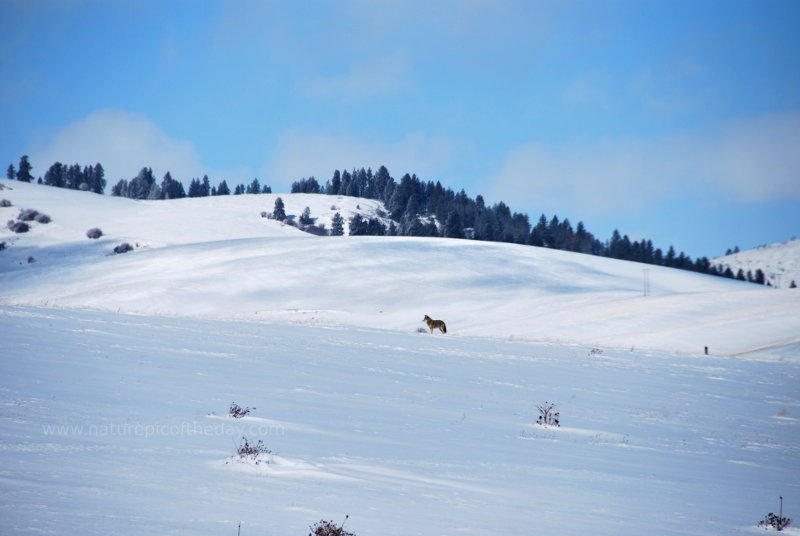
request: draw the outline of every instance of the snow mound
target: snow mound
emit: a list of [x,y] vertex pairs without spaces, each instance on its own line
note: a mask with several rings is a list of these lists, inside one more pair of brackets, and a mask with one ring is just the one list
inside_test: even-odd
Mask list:
[[[413,332],[423,329],[424,314],[447,321],[448,337],[470,336],[633,349],[644,349],[777,359],[798,359],[800,344],[800,290],[773,288],[683,271],[561,251],[510,244],[434,238],[382,237],[317,237],[260,215],[271,210],[277,196],[283,198],[287,213],[297,215],[307,207],[320,223],[328,225],[334,214],[379,217],[385,212],[379,201],[314,194],[261,194],[158,201],[139,201],[8,181],[4,195],[14,206],[0,208],[0,221],[14,217],[22,207],[49,213],[52,223],[34,224],[30,232],[18,236],[7,229],[0,230],[0,240],[8,244],[0,254],[0,304],[97,310],[152,315],[196,317]],[[135,250],[121,255],[110,254],[121,241],[132,244]],[[101,227],[104,236],[94,240],[85,237],[87,229]]]

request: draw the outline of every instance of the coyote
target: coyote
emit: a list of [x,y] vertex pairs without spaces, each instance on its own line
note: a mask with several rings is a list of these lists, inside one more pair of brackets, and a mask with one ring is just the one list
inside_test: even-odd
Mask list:
[[423,320],[427,323],[429,329],[431,334],[433,333],[434,329],[438,328],[443,334],[447,334],[446,323],[442,320],[435,320],[431,319],[428,315],[425,315]]

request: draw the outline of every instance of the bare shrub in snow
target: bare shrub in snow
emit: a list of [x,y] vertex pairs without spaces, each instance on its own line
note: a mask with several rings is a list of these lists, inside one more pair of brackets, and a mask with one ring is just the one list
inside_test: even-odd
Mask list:
[[313,235],[320,236],[327,236],[328,234],[327,230],[323,223],[318,225],[310,225],[303,227],[303,231]]
[[13,206],[10,200],[6,199],[2,199],[1,201],[0,199],[0,207],[9,207]]
[[791,520],[787,517],[783,517],[782,512],[783,498],[781,495],[780,500],[780,508],[778,516],[771,512],[766,515],[757,525],[767,530],[772,527],[777,531],[781,531],[789,525]]
[[32,209],[22,209],[19,214],[17,218],[18,220],[23,222],[32,221],[39,215],[39,211]]
[[785,527],[789,526],[791,520],[788,518],[780,516],[770,512],[765,518],[758,523],[758,526],[763,528],[766,530],[773,527],[776,531],[782,531]]
[[311,531],[308,536],[356,536],[355,534],[344,529],[344,525],[349,517],[349,515],[345,517],[345,521],[339,527],[332,521],[321,520],[314,525],[309,527]]
[[114,254],[120,254],[128,252],[133,250],[134,249],[129,243],[125,242],[115,246],[113,250]]
[[86,234],[88,238],[93,239],[97,239],[104,235],[103,234],[102,230],[99,228],[92,228],[88,230]]
[[27,222],[21,221],[14,221],[12,220],[8,222],[7,227],[12,231],[16,233],[22,233],[27,232],[31,229]]
[[537,420],[536,424],[544,426],[553,426],[560,427],[559,419],[561,414],[557,411],[554,403],[545,402],[544,404],[536,406],[539,412],[539,416]]
[[234,418],[242,418],[248,415],[251,410],[255,410],[257,408],[243,408],[234,402],[232,402],[229,410],[228,415]]
[[38,213],[34,218],[36,222],[43,224],[47,224],[51,222],[51,218],[47,215],[42,213]]
[[263,463],[268,464],[272,462],[271,456],[273,452],[266,448],[262,440],[258,440],[258,442],[254,444],[249,443],[246,437],[242,437],[242,441],[237,449],[237,454],[240,460],[244,461],[249,460],[254,461],[256,465]]

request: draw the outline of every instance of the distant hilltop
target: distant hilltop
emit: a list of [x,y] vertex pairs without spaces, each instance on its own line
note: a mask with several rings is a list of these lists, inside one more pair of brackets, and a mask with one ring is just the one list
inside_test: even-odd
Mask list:
[[769,245],[763,245],[750,250],[737,252],[711,260],[711,264],[725,270],[730,269],[734,276],[740,279],[750,280],[748,274],[755,278],[755,274],[760,270],[763,275],[765,284],[778,288],[796,288],[800,281],[800,239],[794,238],[788,241]]

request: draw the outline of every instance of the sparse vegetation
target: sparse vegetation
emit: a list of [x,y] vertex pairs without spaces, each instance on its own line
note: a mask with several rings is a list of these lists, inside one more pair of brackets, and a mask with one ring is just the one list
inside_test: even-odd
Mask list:
[[115,254],[120,254],[128,252],[133,250],[134,248],[129,243],[125,242],[122,243],[114,247],[113,252]]
[[232,402],[229,410],[228,415],[234,418],[242,418],[248,415],[251,410],[255,410],[257,408],[253,408],[247,407],[248,408],[243,408],[234,402]]
[[18,221],[10,220],[7,225],[10,230],[16,233],[24,233],[30,231],[30,227],[27,222],[22,221]]
[[266,448],[262,440],[258,440],[258,442],[254,444],[249,443],[246,437],[242,437],[242,441],[237,449],[237,454],[240,460],[244,461],[249,460],[254,461],[256,465],[263,463],[267,464],[272,463],[272,458],[273,452]]
[[43,224],[47,224],[51,222],[51,218],[47,215],[42,213],[38,213],[34,218],[36,222]]
[[103,236],[103,233],[101,229],[96,227],[88,230],[86,234],[88,238],[93,239],[97,239]]
[[38,210],[30,209],[21,209],[17,219],[24,222],[31,221],[35,220],[35,219],[39,214]]
[[345,517],[345,521],[339,527],[332,521],[321,520],[315,524],[309,527],[311,531],[308,536],[356,536],[355,534],[344,529],[344,525],[349,517],[349,515]]
[[323,223],[318,225],[309,225],[302,228],[303,231],[313,235],[320,236],[328,236],[328,232]]
[[0,207],[9,207],[13,206],[10,200],[6,199],[2,199],[1,201],[0,199]]
[[781,495],[780,500],[780,507],[779,514],[777,515],[771,512],[766,515],[757,525],[767,530],[772,527],[777,531],[783,531],[783,529],[789,526],[791,521],[790,519],[782,515],[783,498]]
[[536,422],[536,424],[543,426],[553,426],[560,427],[560,412],[556,411],[556,407],[554,403],[550,403],[546,401],[544,404],[536,406],[539,412],[539,416]]
[[790,518],[782,517],[771,512],[763,519],[759,522],[758,526],[763,528],[766,530],[773,527],[776,531],[781,531],[785,528],[790,525]]

